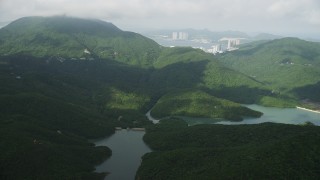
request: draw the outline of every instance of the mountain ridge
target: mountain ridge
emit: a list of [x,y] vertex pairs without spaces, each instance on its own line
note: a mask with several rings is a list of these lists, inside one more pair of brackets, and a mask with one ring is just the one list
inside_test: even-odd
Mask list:
[[[307,41],[296,38],[288,37],[287,38],[279,39],[256,44],[250,47],[250,43],[246,47],[237,51],[231,52],[220,56],[220,62],[229,67],[243,73],[253,77],[259,81],[269,85],[276,91],[293,95],[296,88],[300,88],[318,83],[320,77],[320,73],[319,69],[320,65],[320,43]],[[314,98],[312,99],[319,101],[320,98]]]
[[0,45],[1,47],[0,54],[11,55],[20,53],[37,57],[58,57],[72,59],[114,59],[120,62],[134,65],[145,66],[150,66],[159,53],[159,45],[152,40],[144,37],[136,33],[123,31],[112,24],[99,20],[93,19],[85,19],[62,16],[55,16],[51,17],[27,17],[19,19],[0,29]]

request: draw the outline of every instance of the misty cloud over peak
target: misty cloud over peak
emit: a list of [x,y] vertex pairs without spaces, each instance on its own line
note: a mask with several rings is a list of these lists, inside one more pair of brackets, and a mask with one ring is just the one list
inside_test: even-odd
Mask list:
[[102,19],[113,23],[125,29],[146,28],[197,28],[201,29],[206,28],[213,30],[231,30],[271,32],[290,33],[317,33],[320,29],[320,0],[271,0],[267,1],[255,0],[176,0],[94,0],[31,0],[27,1],[23,0],[0,0],[0,22],[6,22],[14,20],[21,17],[38,15],[42,16],[59,15],[63,14],[80,17]]

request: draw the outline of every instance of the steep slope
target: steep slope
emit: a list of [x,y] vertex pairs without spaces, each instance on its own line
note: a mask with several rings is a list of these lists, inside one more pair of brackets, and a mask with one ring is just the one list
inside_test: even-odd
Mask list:
[[[265,95],[265,88],[262,84],[247,76],[224,66],[211,55],[191,48],[164,48],[150,40],[138,34],[122,31],[112,24],[97,20],[82,19],[62,16],[54,17],[26,17],[13,22],[0,30],[0,43],[1,47],[0,54],[3,61],[3,80],[10,85],[1,89],[5,94],[20,94],[20,87],[27,93],[35,93],[46,97],[50,100],[57,99],[64,103],[72,103],[92,110],[96,110],[100,113],[104,113],[116,119],[126,113],[133,115],[123,125],[132,125],[133,117],[139,116],[157,101],[161,96],[174,90],[189,89],[201,89],[216,96],[242,102],[253,102]],[[247,92],[251,94],[249,100],[244,98],[236,98],[236,96],[245,97]],[[17,81],[10,81],[15,75],[19,80],[22,76],[21,84]],[[95,61],[74,61],[83,59],[91,60],[96,59]],[[99,51],[108,46],[108,51]],[[155,68],[140,68],[150,66]],[[241,94],[234,93],[234,89]],[[106,57],[103,52],[109,53]],[[128,59],[123,58],[125,53]],[[139,65],[135,67],[130,65]]]
[[[67,61],[62,62],[55,60],[38,59],[33,57],[21,56],[17,57],[1,57],[0,62],[0,121],[1,127],[0,154],[0,179],[96,179],[100,179],[105,175],[93,173],[95,165],[111,155],[110,149],[94,147],[94,144],[88,142],[88,138],[96,138],[111,135],[114,131],[114,126],[131,127],[141,127],[149,123],[141,111],[145,96],[135,92],[135,87],[141,76],[146,75],[143,70],[104,61]],[[123,99],[127,99],[127,94],[136,96],[134,97],[129,96],[129,100],[119,103]],[[124,117],[120,121],[117,120],[120,115]],[[131,103],[131,99],[138,101]],[[118,91],[122,93],[117,96]],[[18,174],[15,169],[19,169]],[[119,91],[123,89],[127,91]]]
[[159,91],[169,91],[173,89],[196,88],[204,89],[211,94],[215,96],[243,103],[257,103],[262,96],[271,95],[271,89],[270,89],[262,83],[247,75],[234,70],[225,66],[214,56],[197,49],[189,48],[165,48],[155,62],[154,65],[156,69],[149,78],[151,86],[156,88]]
[[296,88],[300,88],[308,85],[312,85],[318,83],[320,78],[320,43],[309,42],[294,38],[284,38],[263,43],[259,43],[250,47],[248,46],[242,50],[229,53],[220,57],[221,62],[228,66],[248,75],[251,76],[267,85],[272,86],[275,92],[284,93],[288,93]]
[[[241,102],[254,102],[261,93],[259,89],[263,89],[260,83],[245,75],[237,72],[231,69],[226,68],[209,54],[190,48],[167,48],[161,47],[153,41],[138,34],[129,32],[122,31],[112,24],[99,20],[83,19],[61,16],[53,17],[30,17],[22,18],[13,22],[0,30],[0,55],[5,56],[17,56],[19,57],[28,56],[46,59],[46,61],[57,60],[61,61],[70,60],[114,60],[125,64],[136,65],[139,67],[150,67],[154,66],[157,69],[151,73],[148,84],[149,88],[162,93],[175,88],[192,88],[201,86],[207,88],[220,97],[227,98]],[[242,92],[257,92],[257,97],[246,100],[229,96],[235,93],[231,89],[241,86]],[[223,86],[230,89],[227,91],[222,91]]]
[[127,64],[143,66],[150,66],[157,57],[160,51],[159,45],[153,41],[138,34],[131,32],[126,32],[121,30],[112,24],[100,20],[90,19],[83,19],[61,16],[55,16],[53,17],[27,17],[16,20],[0,30],[0,54],[5,55],[13,55],[17,54],[30,55],[37,57],[52,57],[62,59],[113,59]]

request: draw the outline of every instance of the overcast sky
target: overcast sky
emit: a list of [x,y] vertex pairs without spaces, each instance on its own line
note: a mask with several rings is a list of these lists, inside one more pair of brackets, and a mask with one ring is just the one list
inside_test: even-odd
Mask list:
[[80,17],[95,18],[101,19],[112,23],[125,30],[137,31],[145,28],[160,29],[189,28],[202,29],[206,28],[213,31],[234,30],[249,32],[263,32],[272,33],[290,36],[297,35],[308,37],[316,36],[320,39],[320,0],[0,0],[0,22],[8,22],[24,16],[34,16],[67,15]]

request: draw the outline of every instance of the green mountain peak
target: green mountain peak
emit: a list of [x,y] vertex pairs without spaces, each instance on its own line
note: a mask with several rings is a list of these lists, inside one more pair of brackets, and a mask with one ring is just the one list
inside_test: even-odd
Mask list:
[[0,54],[7,56],[20,54],[38,57],[58,57],[66,59],[76,59],[80,60],[87,59],[110,59],[122,62],[128,64],[143,66],[150,66],[157,56],[160,50],[159,45],[153,41],[136,33],[123,31],[111,23],[105,22],[101,20],[93,19],[83,19],[74,17],[62,16],[53,16],[51,17],[26,17],[18,19],[0,30],[0,45],[1,47]]
[[[107,33],[114,32],[121,32],[121,30],[111,23],[103,21],[96,19],[83,19],[75,17],[63,16],[54,16],[48,17],[35,16],[31,17],[24,17],[14,21],[4,28],[19,30],[24,33],[27,30],[36,30],[33,28],[41,28],[38,30],[50,29],[55,30],[62,33],[92,33],[90,34],[96,33],[109,32]],[[27,27],[29,29],[24,29]]]

